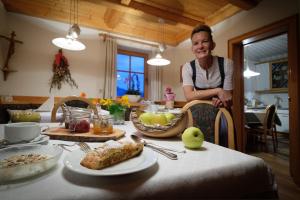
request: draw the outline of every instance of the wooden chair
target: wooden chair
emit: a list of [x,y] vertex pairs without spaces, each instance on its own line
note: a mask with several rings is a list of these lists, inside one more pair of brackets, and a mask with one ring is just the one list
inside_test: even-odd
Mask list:
[[56,115],[58,108],[64,104],[65,102],[68,105],[72,106],[81,107],[88,107],[93,110],[94,113],[97,113],[97,109],[96,108],[89,99],[81,97],[71,96],[69,96],[62,99],[56,104],[54,106],[51,113],[51,122],[56,122]]
[[271,136],[272,137],[273,147],[274,152],[278,151],[277,150],[278,143],[277,138],[277,134],[275,122],[275,117],[276,109],[275,105],[271,104],[273,105],[268,105],[266,109],[266,113],[264,119],[263,124],[262,126],[254,127],[247,127],[246,125],[247,134],[251,134],[250,135],[258,138],[259,142],[263,143],[264,145],[265,151],[268,151],[267,142],[267,136]]
[[229,112],[224,108],[218,108],[214,107],[211,101],[203,100],[193,100],[185,105],[181,110],[188,112],[188,127],[193,126],[200,128],[204,135],[206,141],[214,143],[231,149],[235,149],[235,142],[234,127],[233,120]]

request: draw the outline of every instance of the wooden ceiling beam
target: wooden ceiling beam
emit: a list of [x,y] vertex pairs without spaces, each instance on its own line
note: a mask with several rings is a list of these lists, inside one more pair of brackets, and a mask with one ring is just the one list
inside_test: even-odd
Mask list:
[[228,2],[233,5],[238,7],[244,10],[249,10],[255,7],[258,3],[258,1],[256,0],[229,0]]
[[210,26],[212,26],[228,18],[241,11],[242,10],[238,7],[229,4],[220,9],[216,12],[213,14],[209,16],[205,19],[205,23]]
[[113,29],[118,25],[125,13],[123,12],[118,11],[114,9],[107,8],[107,9],[104,15],[104,21],[107,26],[112,29]]
[[121,0],[121,4],[128,6],[130,4],[131,0]]
[[[157,16],[157,17],[172,21],[188,25],[193,27],[199,24],[203,24],[204,22],[205,21],[196,20],[173,12],[164,10],[144,3],[132,0],[131,0],[128,6],[130,8],[132,8],[143,12],[152,15]],[[120,2],[120,0],[106,0],[113,3],[119,4],[123,5]]]

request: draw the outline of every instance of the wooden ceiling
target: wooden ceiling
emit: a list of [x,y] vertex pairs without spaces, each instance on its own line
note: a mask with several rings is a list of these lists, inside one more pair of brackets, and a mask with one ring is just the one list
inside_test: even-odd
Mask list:
[[[260,0],[79,0],[78,5],[78,18],[79,26],[83,26],[98,29],[103,31],[160,43],[163,42],[174,47],[186,39],[190,37],[191,31],[196,24],[207,24],[211,26],[216,24],[236,14],[242,10],[248,10],[254,8]],[[63,22],[70,23],[70,0],[2,0],[6,10],[10,12],[20,13],[31,16]],[[163,26],[158,22],[161,17],[165,22]]]

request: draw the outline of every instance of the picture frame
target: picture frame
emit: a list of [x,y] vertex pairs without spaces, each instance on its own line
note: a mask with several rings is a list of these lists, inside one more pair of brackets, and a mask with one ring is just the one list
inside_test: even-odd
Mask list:
[[278,61],[270,62],[270,89],[273,90],[277,90],[286,91],[288,88],[288,61],[286,60],[282,60]]

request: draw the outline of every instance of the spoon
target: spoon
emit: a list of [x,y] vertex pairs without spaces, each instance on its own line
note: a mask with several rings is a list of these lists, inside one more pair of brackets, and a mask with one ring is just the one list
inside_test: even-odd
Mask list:
[[155,151],[160,153],[173,160],[177,160],[177,155],[173,153],[165,151],[164,148],[157,147],[152,144],[147,142],[141,138],[135,135],[131,135],[131,137],[135,142],[144,144],[144,146],[146,146],[154,150]]

